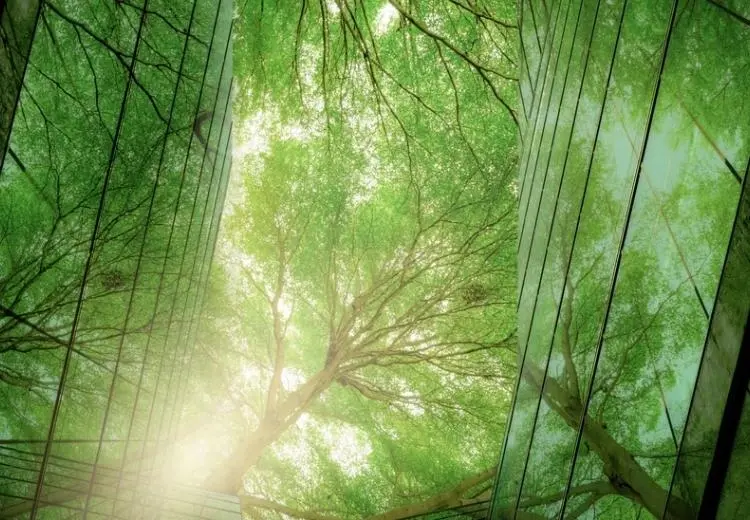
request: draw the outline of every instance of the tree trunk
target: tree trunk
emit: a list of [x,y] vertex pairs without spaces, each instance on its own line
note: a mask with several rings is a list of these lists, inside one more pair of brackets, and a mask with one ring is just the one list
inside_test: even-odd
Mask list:
[[336,377],[337,365],[326,366],[326,367],[307,380],[302,386],[279,401],[273,409],[267,411],[259,426],[242,441],[241,447],[220,475],[212,476],[206,487],[214,491],[227,494],[240,494],[244,486],[243,479],[246,472],[258,463],[264,451],[280,437],[289,427],[293,425],[313,400],[330,387]]
[[[604,463],[606,473],[611,481],[621,482],[620,486],[614,485],[617,492],[628,497],[644,506],[655,518],[661,518],[668,499],[668,491],[661,487],[636,461],[627,449],[617,442],[603,426],[587,415],[585,421],[583,437]],[[560,415],[571,428],[578,429],[583,407],[579,400],[575,398],[552,377],[548,377],[544,388],[543,397],[545,401],[554,411]],[[665,520],[688,520],[697,517],[689,505],[675,497],[671,502]],[[524,378],[540,390],[544,380],[542,370],[527,365],[524,369]]]

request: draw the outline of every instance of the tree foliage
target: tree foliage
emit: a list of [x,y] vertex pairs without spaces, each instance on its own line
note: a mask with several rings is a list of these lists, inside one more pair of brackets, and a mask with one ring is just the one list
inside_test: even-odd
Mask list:
[[[191,498],[187,485],[238,496],[247,518],[394,519],[460,506],[484,508],[492,495],[495,517],[564,518],[693,517],[704,476],[700,461],[675,467],[679,453],[705,459],[711,452],[719,412],[696,404],[707,425],[689,428],[690,397],[705,344],[721,349],[738,327],[730,310],[742,316],[743,283],[719,281],[740,198],[747,150],[747,23],[715,2],[521,2],[466,0],[277,0],[205,2],[47,0],[3,11],[0,71],[12,87],[2,94],[0,140],[9,139],[0,174],[0,444],[8,477],[0,486],[0,517],[14,517],[41,507],[46,518],[68,518],[70,510],[128,517],[164,508],[169,485]],[[732,370],[730,350],[720,352],[708,380]],[[512,416],[500,468],[497,456],[509,412]],[[10,36],[7,13],[24,17]]]
[[[222,382],[220,393],[233,395],[222,412],[233,425],[217,467],[207,478],[214,488],[232,492],[243,486],[245,511],[263,517],[294,513],[302,517],[361,517],[387,512],[383,518],[395,518],[407,511],[424,512],[488,494],[515,366],[515,201],[514,42],[513,8],[468,3],[307,2],[299,4],[250,2],[240,7],[236,28],[236,68],[240,85],[236,113],[241,115],[235,146],[235,177],[219,259],[226,268],[216,277],[208,327],[200,344],[209,360],[205,369]],[[281,42],[270,34],[290,34]]]

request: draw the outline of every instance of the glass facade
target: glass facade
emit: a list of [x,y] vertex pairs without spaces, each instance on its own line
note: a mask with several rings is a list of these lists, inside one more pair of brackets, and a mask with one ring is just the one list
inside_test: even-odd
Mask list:
[[105,518],[240,518],[238,499],[197,489],[189,479],[178,479],[182,455],[176,447],[191,428],[181,411],[191,368],[191,354],[221,214],[231,161],[231,0],[174,2],[166,0],[10,0],[0,3],[0,253],[0,518],[36,519]]
[[744,488],[750,471],[750,399],[745,407],[750,356],[746,334],[750,299],[750,191],[746,180],[750,166],[750,26],[748,2],[723,0],[520,0],[521,41],[520,90],[523,111],[519,201],[519,374],[491,506],[490,518],[542,519],[563,518],[639,519],[748,518],[750,505]]

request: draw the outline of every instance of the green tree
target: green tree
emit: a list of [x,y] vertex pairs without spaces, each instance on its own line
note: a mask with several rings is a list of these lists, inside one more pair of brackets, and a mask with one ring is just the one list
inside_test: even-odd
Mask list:
[[[454,505],[488,495],[515,361],[514,319],[515,163],[513,56],[512,8],[474,4],[330,2],[292,5],[248,3],[240,8],[235,55],[241,85],[235,114],[244,119],[235,132],[235,182],[219,257],[225,270],[217,279],[200,345],[207,362],[201,364],[225,401],[226,446],[205,481],[215,489],[233,493],[244,487],[243,503],[249,514],[362,517],[397,508],[382,518]],[[350,450],[370,453],[353,461],[329,451],[337,438],[348,439]],[[281,42],[270,34],[291,34],[295,37]]]

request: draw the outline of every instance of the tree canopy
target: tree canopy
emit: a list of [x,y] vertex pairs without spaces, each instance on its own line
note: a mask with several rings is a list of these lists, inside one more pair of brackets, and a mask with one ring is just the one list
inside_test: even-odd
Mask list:
[[200,345],[226,407],[221,412],[232,429],[208,481],[229,493],[244,488],[244,509],[261,518],[293,513],[304,518],[358,518],[384,513],[394,518],[488,496],[515,370],[515,262],[516,204],[515,41],[512,6],[453,3],[320,2],[298,4],[249,2],[239,7],[235,28],[235,71],[237,82],[234,171],[217,262],[225,267],[216,273]]
[[[251,517],[392,518],[488,498],[516,370],[515,289],[517,126],[517,35],[513,3],[340,1],[262,2],[112,2],[87,9],[77,0],[43,1],[30,7],[16,3],[4,15],[27,17],[26,32],[12,35],[32,43],[11,49],[3,65],[24,78],[4,103],[3,122],[13,121],[2,173],[1,234],[2,341],[3,451],[13,468],[2,496],[3,515],[62,516],[67,509],[131,516],[149,503],[121,505],[124,495],[166,480],[241,497],[243,511]],[[65,466],[70,459],[81,465],[82,477],[72,481]]]
[[[0,76],[5,86],[0,105],[0,518],[151,517],[189,506],[197,518],[229,496],[247,519],[396,520],[463,506],[466,518],[484,518],[490,503],[496,518],[694,518],[722,411],[709,406],[725,396],[749,295],[742,266],[742,223],[747,221],[748,89],[748,15],[738,2],[543,0],[230,0],[179,2],[168,0],[15,0],[0,4]],[[720,383],[693,407],[694,381]],[[747,464],[739,460],[731,483],[736,487]],[[741,510],[745,499],[736,496],[723,507]]]

